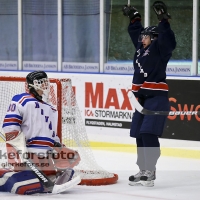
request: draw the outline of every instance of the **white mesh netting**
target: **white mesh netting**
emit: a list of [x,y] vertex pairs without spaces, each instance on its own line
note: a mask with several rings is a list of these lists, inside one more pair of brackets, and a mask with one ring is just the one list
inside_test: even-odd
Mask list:
[[[82,179],[82,184],[91,185],[102,185],[115,183],[117,180],[117,175],[112,173],[108,172],[98,165],[94,158],[93,153],[90,147],[89,142],[85,128],[77,102],[74,93],[70,79],[57,79],[61,82],[62,88],[62,97],[57,97],[57,92],[58,88],[56,83],[51,83],[50,92],[50,100],[52,105],[57,106],[57,102],[61,99],[62,103],[62,120],[58,123],[62,123],[62,141],[66,146],[78,151],[80,155],[81,159],[80,163],[74,168],[77,175],[80,175]],[[26,91],[26,85],[24,81],[23,82],[15,81],[8,77],[8,81],[2,81],[3,78],[0,77],[0,89],[1,93],[0,102],[0,132],[3,133],[2,129],[2,125],[5,115],[6,111],[11,100],[14,95],[22,93]],[[0,137],[0,144],[1,156],[6,151],[5,144]],[[8,161],[6,159],[3,155],[0,161],[1,166]]]

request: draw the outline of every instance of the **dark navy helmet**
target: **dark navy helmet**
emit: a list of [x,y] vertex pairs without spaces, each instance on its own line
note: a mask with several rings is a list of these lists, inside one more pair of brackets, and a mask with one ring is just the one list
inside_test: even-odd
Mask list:
[[150,36],[150,39],[153,40],[158,37],[159,32],[158,31],[158,27],[156,26],[148,26],[150,27],[146,27],[141,33],[139,37],[139,41],[141,42],[144,37],[149,36]]

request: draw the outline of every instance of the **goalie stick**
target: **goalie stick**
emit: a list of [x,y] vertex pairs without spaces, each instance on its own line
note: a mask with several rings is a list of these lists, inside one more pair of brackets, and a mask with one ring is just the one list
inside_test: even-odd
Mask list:
[[[63,182],[65,181],[65,177],[63,178],[62,174],[59,179],[59,177],[58,177],[55,183],[50,180],[42,171],[38,170],[36,166],[34,166],[34,165],[30,160],[26,159],[23,158],[24,163],[29,167],[31,171],[35,174],[42,184],[47,188],[51,189],[51,192],[54,194],[60,193],[65,191],[80,183],[81,181],[80,176],[78,176],[70,180],[71,181]],[[0,131],[0,136],[6,143],[6,139],[4,135]],[[58,185],[56,184],[58,181]]]
[[196,115],[200,114],[200,112],[198,111],[154,111],[145,109],[138,101],[133,93],[131,91],[131,95],[129,95],[129,98],[132,105],[136,110],[142,114],[147,115],[167,115],[171,116],[176,115]]

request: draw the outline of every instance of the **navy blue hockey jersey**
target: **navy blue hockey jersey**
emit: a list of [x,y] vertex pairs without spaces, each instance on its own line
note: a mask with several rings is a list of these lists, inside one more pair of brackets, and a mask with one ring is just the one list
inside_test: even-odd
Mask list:
[[158,25],[159,34],[157,39],[154,39],[150,45],[145,48],[143,48],[142,42],[139,42],[138,39],[141,32],[144,29],[140,21],[135,21],[134,23],[130,23],[128,29],[129,34],[134,45],[136,49],[133,62],[134,66],[134,74],[132,84],[132,90],[136,97],[145,98],[156,96],[168,96],[168,86],[166,82],[166,70],[167,64],[172,55],[172,51],[176,48],[176,42],[174,34],[170,27],[170,23],[166,20],[162,20]]

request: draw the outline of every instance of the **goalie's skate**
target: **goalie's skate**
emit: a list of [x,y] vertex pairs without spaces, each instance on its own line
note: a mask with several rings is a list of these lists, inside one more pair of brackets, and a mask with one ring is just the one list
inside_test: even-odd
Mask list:
[[66,171],[59,176],[57,178],[55,182],[55,184],[52,190],[53,195],[54,194],[57,194],[65,191],[77,185],[81,182],[81,180],[80,176],[78,176],[72,179],[72,178],[74,174],[74,170],[72,169],[66,169]]
[[140,181],[141,184],[146,187],[153,187],[154,185],[154,181],[156,178],[156,173],[157,172],[153,171],[146,170],[144,174],[141,176]]
[[145,172],[145,170],[140,170],[138,173],[129,177],[129,185],[134,186],[141,185],[140,181],[141,175],[142,177]]

